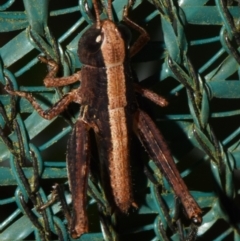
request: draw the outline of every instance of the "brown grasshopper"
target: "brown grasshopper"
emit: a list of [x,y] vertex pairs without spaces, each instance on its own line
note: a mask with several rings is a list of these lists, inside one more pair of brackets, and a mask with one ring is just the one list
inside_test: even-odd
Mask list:
[[69,139],[67,150],[67,157],[68,177],[72,198],[73,207],[70,228],[71,236],[75,239],[88,231],[88,220],[86,212],[87,184],[89,170],[90,152],[89,129],[94,130],[99,150],[99,156],[109,175],[111,192],[115,205],[121,212],[126,213],[130,207],[135,205],[133,197],[129,158],[130,138],[132,131],[136,134],[152,159],[170,183],[176,195],[182,203],[188,217],[195,225],[200,225],[202,221],[202,212],[198,205],[189,192],[176,167],[170,152],[161,133],[148,115],[138,107],[135,95],[135,91],[161,106],[167,106],[166,100],[151,91],[132,83],[131,71],[129,60],[135,54],[145,45],[149,38],[145,30],[133,22],[128,17],[128,10],[131,4],[124,8],[123,21],[141,34],[133,46],[129,47],[129,31],[124,25],[117,25],[112,21],[111,0],[108,0],[108,19],[100,20],[100,15],[96,0],[93,1],[97,21],[83,35],[79,41],[78,48],[78,55],[82,65],[82,69],[71,76],[59,78],[55,77],[58,71],[58,65],[53,61],[39,56],[39,60],[47,64],[52,68],[44,79],[45,87],[54,87],[63,86],[80,81],[80,87],[71,91],[65,95],[51,108],[47,110],[43,110],[33,97],[28,92],[12,91],[6,85],[6,90],[9,94],[19,96],[27,99],[41,116],[46,119],[51,119],[57,116],[66,109],[70,102],[75,102],[81,104],[80,113]]

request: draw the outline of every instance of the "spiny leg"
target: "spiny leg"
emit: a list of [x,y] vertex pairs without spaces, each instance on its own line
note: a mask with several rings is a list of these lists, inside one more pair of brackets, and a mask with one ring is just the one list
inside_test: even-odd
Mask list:
[[142,48],[150,39],[150,38],[147,32],[141,27],[128,18],[128,11],[129,9],[132,5],[132,0],[129,0],[128,3],[128,5],[124,7],[123,16],[123,21],[132,28],[140,33],[140,35],[133,45],[131,46],[130,51],[130,57],[134,56],[137,52],[139,52]]
[[[154,192],[156,193],[156,197],[158,201],[160,208],[161,208],[165,218],[168,226],[173,234],[178,233],[179,237],[181,241],[191,241],[195,240],[197,232],[197,226],[193,224],[192,223],[190,227],[190,231],[186,236],[183,230],[183,225],[180,218],[179,217],[179,213],[180,205],[178,197],[175,196],[175,213],[173,218],[170,216],[168,208],[164,201],[164,200],[159,191],[159,187],[161,187],[155,178],[149,171],[145,165],[144,171],[149,180],[150,180],[155,187],[154,188]],[[168,237],[167,232],[164,228],[162,224],[161,220],[159,220],[159,226],[158,224],[159,231],[164,239],[165,241],[170,240]]]
[[176,222],[178,233],[180,240],[181,241],[192,241],[196,240],[196,239],[198,228],[195,224],[191,223],[189,232],[186,234],[183,230],[183,225],[180,219],[179,218]]
[[57,78],[58,77],[55,77],[59,69],[59,68],[58,64],[54,61],[53,60],[49,60],[41,56],[39,56],[39,60],[44,63],[50,66],[50,70],[46,77],[45,77],[43,81],[45,86],[48,87],[57,87],[64,86],[80,81],[81,77],[81,71],[79,71],[70,76]]
[[87,193],[89,165],[90,156],[90,152],[89,148],[90,144],[89,137],[89,126],[84,122],[80,118],[76,123],[68,141],[67,153],[67,162],[68,176],[69,184],[72,196],[72,201],[73,207],[71,220],[70,227],[71,236],[74,238],[80,237],[84,233],[88,232],[88,220],[86,211]]
[[156,197],[158,201],[159,205],[160,203],[160,208],[161,208],[166,220],[167,224],[173,233],[175,232],[175,228],[173,224],[172,219],[169,213],[168,208],[163,199],[160,192],[162,191],[158,189],[162,189],[162,187],[157,180],[153,175],[148,169],[145,165],[144,170],[144,172],[147,177],[154,186],[154,192],[156,193]]
[[26,99],[32,104],[33,108],[37,111],[39,115],[46,119],[50,120],[57,116],[66,109],[69,104],[74,101],[78,102],[79,103],[80,102],[80,98],[77,94],[76,90],[74,90],[69,93],[65,95],[56,103],[49,109],[47,110],[43,110],[34,97],[29,93],[21,91],[12,91],[7,84],[5,87],[5,89],[9,94],[22,97]]
[[191,223],[189,232],[186,234],[183,230],[183,226],[182,222],[180,218],[180,209],[182,205],[181,204],[179,198],[175,196],[175,210],[174,217],[173,219],[177,221],[175,221],[177,228],[177,232],[178,230],[179,237],[181,241],[192,241],[196,239],[196,236],[198,228],[194,223]]
[[39,212],[44,210],[49,207],[56,202],[59,201],[65,217],[69,224],[70,222],[71,224],[71,217],[70,213],[65,197],[64,192],[64,188],[60,185],[56,183],[52,187],[53,189],[49,200],[42,205],[37,208],[39,209],[37,209]]
[[159,220],[158,224],[158,228],[159,232],[161,235],[164,241],[170,241],[170,239],[169,239],[167,234],[164,228],[163,223]]
[[162,135],[149,116],[143,111],[139,110],[135,115],[134,120],[134,130],[138,137],[157,166],[162,171],[164,175],[168,180],[172,187],[174,191],[176,196],[180,199],[189,219],[191,219],[194,224],[200,225],[202,221],[201,213],[202,214],[201,210],[198,205],[189,192],[187,187],[183,181],[177,169],[170,152],[168,148]]
[[195,224],[191,224],[191,229],[186,239],[186,241],[192,241],[196,239],[197,235],[198,228]]

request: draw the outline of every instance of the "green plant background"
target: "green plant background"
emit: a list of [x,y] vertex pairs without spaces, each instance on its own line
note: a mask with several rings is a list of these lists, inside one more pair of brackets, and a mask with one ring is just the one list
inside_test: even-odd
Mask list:
[[[158,1],[136,0],[130,13],[130,18],[145,28],[152,39],[143,50],[132,59],[132,64],[136,77],[141,84],[167,97],[170,103],[169,107],[161,109],[143,98],[139,99],[140,107],[148,112],[158,125],[167,141],[180,172],[192,194],[203,210],[203,223],[198,229],[196,240],[240,240],[239,229],[240,220],[239,203],[239,179],[238,164],[240,160],[239,153],[239,100],[240,96],[239,71],[239,24],[240,8],[237,1],[203,0],[166,0]],[[67,137],[77,115],[78,106],[72,104],[67,113],[51,121],[43,120],[25,99],[17,99],[6,94],[3,88],[7,80],[13,84],[13,88],[33,92],[43,108],[49,107],[69,91],[69,86],[62,89],[44,88],[42,81],[48,69],[36,59],[41,53],[61,62],[62,68],[60,75],[68,76],[81,67],[77,54],[77,42],[91,22],[83,7],[83,1],[49,0],[36,1],[30,0],[7,0],[0,4],[0,78],[1,82],[0,109],[0,176],[1,192],[0,205],[1,209],[0,240],[65,240],[70,239],[62,212],[58,202],[41,213],[36,208],[46,202],[55,183],[65,183],[67,179],[65,158]],[[135,198],[139,206],[138,210],[131,210],[129,215],[119,215],[115,230],[116,220],[104,215],[110,235],[100,229],[96,202],[89,196],[88,210],[90,222],[90,233],[82,236],[79,240],[92,240],[113,239],[118,231],[120,240],[165,240],[159,226],[163,227],[169,240],[180,240],[178,227],[172,232],[156,193],[159,193],[172,218],[175,212],[174,195],[169,185],[152,163],[135,137],[133,137],[132,164]],[[127,4],[127,0],[116,0],[112,3],[115,22],[121,21],[123,7]],[[158,190],[144,174],[144,165],[148,168],[162,185]],[[180,209],[180,219],[184,225],[184,232],[188,235],[190,225]],[[101,199],[100,193],[89,179],[90,190]],[[92,164],[97,161],[96,147],[92,147]],[[72,201],[65,185],[67,201]],[[133,32],[133,42],[138,33]]]

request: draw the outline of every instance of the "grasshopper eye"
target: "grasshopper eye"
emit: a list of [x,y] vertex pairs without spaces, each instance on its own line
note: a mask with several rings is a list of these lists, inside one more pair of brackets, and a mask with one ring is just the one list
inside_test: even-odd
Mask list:
[[101,32],[101,29],[97,29],[95,25],[94,25],[86,31],[82,36],[78,44],[78,55],[80,60],[82,64],[85,64],[95,66],[104,66],[104,61],[102,60],[101,47],[104,37]]
[[87,52],[82,54],[84,55],[85,54],[94,53],[98,51],[100,49],[103,37],[101,34],[101,30],[97,29],[93,26],[93,27],[87,30],[83,35],[79,42],[79,51],[82,52]]
[[95,41],[98,43],[102,41],[102,36],[100,35],[98,35]]

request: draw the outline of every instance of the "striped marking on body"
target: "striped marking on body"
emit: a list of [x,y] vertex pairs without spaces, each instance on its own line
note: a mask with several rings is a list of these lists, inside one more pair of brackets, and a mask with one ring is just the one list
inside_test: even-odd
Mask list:
[[122,212],[127,212],[133,201],[132,199],[131,180],[130,174],[129,151],[128,135],[126,115],[125,110],[125,106],[127,105],[126,94],[125,78],[124,73],[124,69],[123,65],[107,68],[108,88],[107,87],[108,99],[108,105],[109,121],[111,137],[112,150],[109,157],[109,164],[111,183],[113,194],[116,204]]

